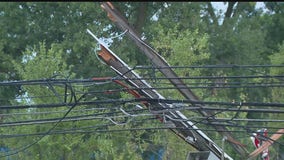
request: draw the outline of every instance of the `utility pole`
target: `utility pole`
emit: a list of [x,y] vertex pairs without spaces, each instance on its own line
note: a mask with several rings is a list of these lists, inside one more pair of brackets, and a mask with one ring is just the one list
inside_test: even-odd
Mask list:
[[[195,126],[193,122],[189,121],[188,118],[179,111],[171,111],[164,113],[169,117],[182,120],[183,121],[176,121],[168,119],[176,126],[170,129],[185,141],[190,144],[198,150],[203,151],[210,151],[220,159],[224,154],[225,160],[232,160],[232,158],[225,153],[223,153],[222,149],[218,146],[204,133]],[[166,99],[155,90],[144,80],[135,72],[124,62],[115,54],[100,40],[89,30],[86,31],[99,42],[101,49],[98,53],[98,56],[108,65],[119,75],[123,78],[132,86],[138,89],[144,97],[155,99]],[[164,103],[160,102],[161,103],[155,103],[152,105],[158,108],[169,109],[175,107],[171,104]],[[181,127],[186,129],[180,129]]]
[[281,137],[284,133],[284,128],[282,129],[280,129],[268,139],[264,142],[261,146],[257,147],[257,149],[253,151],[253,152],[249,154],[248,159],[254,158],[255,157],[261,153],[263,153],[263,151],[267,150],[269,146],[273,144],[274,142],[275,141]]
[[[138,35],[134,28],[130,26],[126,19],[122,16],[118,10],[109,2],[103,2],[101,6],[107,13],[109,18],[123,31],[128,30],[127,34],[144,54],[157,66],[161,73],[163,73],[165,77],[171,78],[169,80],[180,92],[186,99],[191,100],[194,104],[194,101],[198,101],[198,98],[184,83],[176,74],[170,67],[169,65],[164,58],[160,56],[157,52],[144,42]],[[227,140],[233,147],[242,157],[246,157],[248,154],[247,150],[243,147],[245,146],[233,138],[231,134],[227,129],[226,127],[222,126],[211,125],[220,133],[220,134],[228,138],[227,139]],[[205,117],[210,117],[209,121],[209,125],[212,121],[214,122],[215,117],[214,117],[212,112],[202,110],[202,107],[206,107],[204,105],[198,104],[200,105],[195,105],[201,108],[199,111],[200,114]]]

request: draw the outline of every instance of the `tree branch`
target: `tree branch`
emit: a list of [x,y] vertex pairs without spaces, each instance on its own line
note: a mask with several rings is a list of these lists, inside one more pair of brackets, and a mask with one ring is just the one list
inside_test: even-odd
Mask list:
[[207,10],[213,21],[213,24],[217,24],[217,18],[214,12],[214,10],[212,6],[211,2],[206,3],[208,4],[208,6]]
[[228,7],[225,13],[225,15],[222,25],[226,24],[227,19],[231,18],[233,14],[234,9],[233,11],[233,9],[234,5],[238,2],[228,2]]
[[236,5],[234,4],[238,2],[228,2],[228,7],[225,14],[225,18],[231,18],[233,11],[233,6]]

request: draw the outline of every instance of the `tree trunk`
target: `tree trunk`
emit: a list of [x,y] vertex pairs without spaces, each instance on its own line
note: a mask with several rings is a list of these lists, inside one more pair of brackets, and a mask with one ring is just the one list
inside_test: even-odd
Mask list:
[[140,36],[142,33],[142,29],[145,22],[146,16],[147,18],[146,14],[148,2],[140,2],[140,3],[137,13],[137,17],[135,25],[134,25],[136,30]]

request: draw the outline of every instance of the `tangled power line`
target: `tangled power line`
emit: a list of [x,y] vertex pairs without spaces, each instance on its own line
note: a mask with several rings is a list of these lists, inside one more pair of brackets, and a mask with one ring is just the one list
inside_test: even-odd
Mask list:
[[[238,132],[247,133],[249,137],[255,130],[261,126],[269,129],[271,134],[276,133],[276,129],[281,129],[281,127],[271,127],[266,123],[276,123],[280,124],[284,123],[284,119],[252,119],[238,118],[238,113],[246,113],[255,112],[269,114],[283,114],[284,103],[252,102],[241,101],[237,102],[203,101],[196,101],[176,99],[131,98],[127,99],[111,99],[111,98],[91,100],[92,98],[106,96],[117,93],[127,92],[129,90],[133,90],[138,92],[142,89],[151,89],[167,91],[174,90],[178,88],[168,86],[164,87],[158,86],[150,88],[127,88],[119,87],[108,89],[101,85],[107,85],[116,80],[124,81],[125,79],[119,76],[115,77],[110,77],[83,79],[75,79],[71,80],[66,78],[60,79],[54,77],[47,79],[12,81],[8,81],[0,82],[0,87],[14,87],[25,90],[25,87],[32,87],[45,86],[50,94],[48,95],[21,95],[12,98],[6,97],[0,97],[0,100],[16,100],[19,104],[11,105],[4,105],[0,106],[0,116],[2,120],[0,127],[18,127],[26,125],[44,125],[49,124],[53,125],[45,132],[29,133],[1,134],[0,138],[16,138],[28,136],[39,136],[36,141],[24,146],[18,148],[5,154],[1,154],[0,157],[3,157],[16,154],[31,147],[47,135],[66,134],[77,134],[94,133],[117,132],[137,130],[150,130],[173,129],[179,128],[176,126],[166,126],[162,124],[156,127],[125,128],[123,129],[99,129],[103,126],[107,128],[111,126],[135,123],[141,123],[156,120],[156,116],[162,117],[166,123],[167,120],[176,121],[191,121],[197,124],[208,126],[208,121],[212,117],[201,117],[194,115],[187,119],[178,119],[165,114],[171,111],[186,111],[210,110],[216,113],[214,116],[224,113],[232,114],[232,118],[214,118],[214,122],[209,122],[215,125],[225,126],[231,128],[230,132]],[[243,79],[247,80],[257,78],[265,82],[259,82],[235,81],[223,83],[215,82],[188,82],[188,86],[193,89],[205,89],[218,88],[222,89],[239,88],[268,88],[283,87],[284,75],[272,75],[268,74],[264,75],[227,76],[194,76],[178,77],[183,80],[201,80],[224,79],[230,80],[239,79]],[[206,66],[171,66],[171,68],[176,69],[192,68],[197,69],[217,69],[224,68],[243,69],[247,68],[251,69],[258,68],[284,67],[284,65],[210,65]],[[67,129],[55,129],[59,123],[66,123],[75,121],[81,122],[86,121],[99,121],[108,122],[103,124]],[[165,82],[156,82],[162,80],[168,80],[169,78],[155,76],[147,78],[141,78],[138,80],[151,80],[159,85],[166,84]],[[174,106],[170,109],[154,108],[156,103],[166,103]],[[57,99],[57,103],[34,103],[38,99],[43,100],[47,98]],[[149,72],[158,67],[148,66],[137,66],[132,69],[145,70]],[[146,101],[151,106],[147,109],[143,109],[139,104]],[[217,131],[212,129],[203,127],[199,129],[208,132],[212,132]],[[52,118],[38,118],[38,115],[45,115],[55,116]],[[246,126],[247,121],[257,123],[257,125]],[[88,88],[85,90],[77,90],[76,87]],[[205,104],[208,106],[200,108],[199,104]],[[95,91],[90,90],[89,87],[96,87]],[[28,99],[30,103],[25,102],[24,99]],[[237,123],[243,122],[242,126]],[[25,119],[28,115],[29,119]],[[61,91],[57,90],[60,87]]]

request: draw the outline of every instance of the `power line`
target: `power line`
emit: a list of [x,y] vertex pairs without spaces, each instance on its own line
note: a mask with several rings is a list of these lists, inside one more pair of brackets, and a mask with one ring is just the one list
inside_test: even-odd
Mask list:
[[149,103],[166,103],[170,104],[177,103],[189,103],[193,105],[202,104],[215,105],[236,106],[240,106],[240,105],[245,106],[249,106],[270,107],[280,107],[280,108],[284,107],[284,103],[272,103],[252,102],[231,102],[211,101],[194,101],[190,100],[166,99],[146,98],[136,98],[132,99],[110,99],[106,100],[86,101],[74,103],[67,103],[69,104],[62,103],[36,104],[24,105],[4,106],[0,106],[0,110],[3,109],[17,109],[38,108],[51,108],[71,106],[75,104],[79,106],[82,105],[87,105],[108,104],[122,104],[129,103],[146,101]]
[[[102,113],[90,114],[86,114],[75,116],[66,117],[62,122],[78,121],[87,120],[102,119],[109,120],[112,118],[132,118],[140,116],[156,116],[158,115],[163,116],[163,114],[161,113],[171,112],[169,111],[164,112],[158,112],[158,111],[150,113],[145,114],[143,113],[138,114],[136,113],[135,112],[139,111],[139,112],[147,110],[145,109],[141,110],[133,110],[127,111],[128,113],[126,114],[120,111],[106,112]],[[0,127],[18,126],[27,125],[40,124],[53,123],[57,122],[60,118],[50,118],[48,119],[38,119],[21,121],[9,122],[4,122],[0,124]],[[231,121],[241,121],[260,122],[284,122],[284,120],[280,120],[262,119],[234,119],[218,118],[214,118],[215,123],[216,122],[226,122],[230,120]],[[209,117],[192,117],[189,119],[177,119],[179,121],[186,121],[190,120],[193,121],[193,119],[209,120]],[[130,114],[130,113],[134,112],[136,116]],[[112,115],[114,114],[123,114],[121,115]],[[175,120],[176,119],[171,119],[171,120]],[[200,121],[197,122],[200,123]],[[107,115],[105,116],[102,115]]]
[[[162,126],[160,127],[149,127],[133,128],[115,129],[94,130],[89,130],[91,129],[86,130],[82,130],[82,128],[69,129],[63,130],[56,130],[52,132],[51,132],[47,135],[60,134],[78,134],[95,133],[114,132],[136,131],[139,130],[164,130],[173,129],[192,130],[200,130],[210,132],[210,131],[214,131],[215,132],[217,130],[205,128],[194,129],[196,128],[175,127],[166,127]],[[47,132],[41,132],[37,133],[19,134],[14,134],[0,135],[1,138],[13,138],[31,136],[36,136],[43,135]],[[242,132],[246,132],[247,131],[239,130],[234,130],[228,132],[235,132],[238,133]],[[280,132],[270,132],[268,133],[284,134],[284,133]],[[109,125],[104,125],[107,126],[111,126],[111,124],[107,124]],[[227,132],[229,131],[222,131],[221,129],[221,132]],[[253,133],[255,132],[250,132]]]
[[[51,84],[58,84],[60,85],[68,83],[69,84],[84,83],[97,84],[101,85],[106,83],[95,83],[95,80],[91,79],[71,79],[73,80],[67,79],[39,79],[37,80],[28,80],[10,81],[4,81],[0,82],[0,86],[9,86],[16,85],[14,86],[21,85],[47,85],[48,83]],[[110,78],[105,80],[101,79],[96,81],[107,82],[111,82],[108,80],[111,80],[111,76]]]
[[[60,111],[47,111],[37,112],[39,111],[33,112],[35,111],[20,112],[6,113],[0,114],[0,116],[14,116],[29,115],[33,115],[48,114],[61,113],[65,113],[69,110],[62,110]],[[77,112],[82,112],[80,113],[84,112],[91,111],[103,110],[110,109],[106,107],[102,107],[100,108],[88,108],[76,110],[72,110],[72,113]]]
[[[240,84],[238,85],[230,85],[230,83],[219,83],[213,84],[215,83],[197,83],[195,84],[208,85],[212,85],[210,86],[186,86],[192,89],[218,89],[223,88],[221,89],[229,88],[227,89],[234,88],[261,88],[280,87],[284,87],[284,84],[280,82],[268,83],[244,83],[234,82],[231,84]],[[12,100],[31,99],[50,98],[55,97],[59,97],[63,98],[71,95],[68,93],[66,94],[49,95],[39,96],[17,97],[15,98],[0,98],[0,100]],[[123,92],[129,90],[124,88],[119,88],[121,89],[102,90],[100,91],[90,91],[89,90],[88,95],[101,94],[106,94],[118,92]],[[170,90],[183,89],[186,87],[161,87],[141,88],[137,88],[131,87],[128,89],[139,91],[138,90],[144,89],[142,90],[153,90],[151,89],[160,90]],[[76,91],[76,93],[86,93],[84,92]],[[158,83],[161,84],[170,84],[168,83]],[[247,84],[255,84],[253,85],[245,85]]]
[[[219,122],[223,122],[234,121],[238,121],[253,122],[272,122],[283,123],[284,121],[284,120],[276,119],[250,119],[238,118],[234,118],[233,120],[230,118],[214,118],[214,121]],[[209,118],[205,117],[194,117],[194,119],[203,119],[205,120]]]
[[[197,102],[189,102],[195,104],[199,103],[200,102],[195,103]],[[158,100],[158,104],[159,103],[162,101]],[[201,103],[204,104],[204,102]],[[206,103],[208,103],[207,101]],[[151,99],[151,101],[152,101],[152,100]],[[167,103],[168,103],[168,102],[167,101]],[[262,102],[262,104],[263,104],[263,103]],[[243,103],[243,105],[244,105],[244,104]],[[271,104],[270,103],[270,105],[271,105]]]
[[[284,78],[284,75],[248,75],[244,76],[191,76],[175,77],[155,77],[156,80],[161,80],[166,79],[164,80],[175,79],[184,79],[182,80],[189,79],[240,79],[244,78],[248,79],[255,78]],[[147,78],[116,78],[119,80],[139,80],[143,79],[144,80],[152,79],[154,78],[149,78],[145,77]]]
[[[106,77],[103,79],[75,79],[71,80],[61,79],[46,79],[32,80],[12,81],[6,81],[0,82],[0,86],[10,86],[29,85],[46,85],[50,84],[57,85],[65,85],[66,83],[71,84],[82,83],[80,84],[89,83],[89,85],[100,85],[109,83],[113,80],[143,80],[154,79],[152,78],[146,78],[148,77],[140,78],[126,78],[118,76],[114,77]],[[164,79],[168,80],[169,79],[229,79],[248,78],[283,78],[284,76],[284,75],[248,75],[244,76],[191,76],[177,77],[179,78],[173,77],[155,77],[156,80],[160,80]],[[100,82],[95,82],[97,81],[102,81]]]
[[[119,111],[116,111],[112,112],[101,113],[91,114],[87,114],[76,116],[65,117],[65,119],[60,122],[64,122],[77,121],[86,120],[102,119],[109,120],[115,118],[133,118],[135,117],[123,114],[123,112]],[[4,122],[0,124],[0,127],[20,126],[24,125],[43,124],[50,123],[54,123],[58,122],[61,118],[61,117],[59,118],[40,119],[30,120],[28,120],[12,122]],[[146,114],[139,114],[135,116],[154,116],[157,114],[153,114],[150,113]],[[117,114],[119,113],[123,115],[111,115],[113,114]],[[129,113],[134,112],[136,111],[129,111]],[[107,116],[102,116],[105,115]]]
[[276,67],[276,68],[280,67],[284,67],[284,65],[246,65],[230,64],[226,64],[224,65],[202,65],[198,66],[198,65],[193,66],[195,65],[185,66],[143,66],[139,65],[141,66],[136,66],[131,69],[156,69],[173,68],[272,68]]
[[76,102],[78,102],[86,95],[83,95],[77,99],[77,98],[73,91],[73,90],[72,86],[70,89],[72,93],[72,94],[74,97],[75,103],[71,106],[70,107],[68,111],[64,114],[62,118],[57,121],[47,132],[36,140],[34,142],[27,145],[19,148],[20,149],[15,149],[14,151],[10,151],[6,154],[2,156],[0,156],[1,157],[5,157],[16,154],[25,150],[31,147],[37,143],[41,140],[57,126],[71,111],[76,105]]

